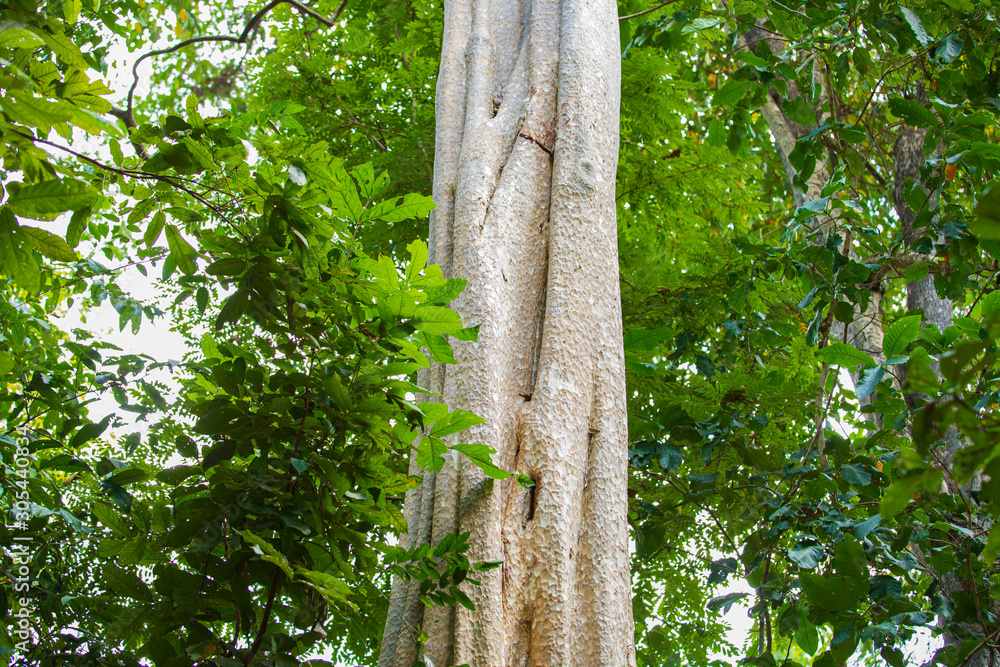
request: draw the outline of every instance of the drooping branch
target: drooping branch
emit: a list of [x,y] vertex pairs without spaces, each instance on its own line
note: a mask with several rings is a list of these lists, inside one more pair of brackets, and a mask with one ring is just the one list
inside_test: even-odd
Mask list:
[[191,196],[200,203],[204,205],[222,219],[226,219],[225,212],[207,198],[182,184],[176,178],[155,173],[117,167],[103,163],[95,159],[53,142],[26,134],[16,130],[11,130],[12,133],[22,137],[34,143],[47,145],[69,154],[100,169],[132,178],[142,180],[163,182]]
[[135,61],[132,68],[133,80],[128,93],[126,110],[112,110],[113,115],[122,119],[126,126],[132,128],[136,127],[134,116],[134,94],[139,82],[139,67],[142,62],[151,58],[176,52],[188,46],[201,43],[214,42],[237,44],[248,44],[252,35],[266,15],[280,4],[289,4],[300,12],[316,20],[327,27],[334,27],[348,0],[342,0],[331,18],[326,17],[296,0],[272,0],[251,17],[240,35],[209,35],[190,38],[167,48],[146,52]]

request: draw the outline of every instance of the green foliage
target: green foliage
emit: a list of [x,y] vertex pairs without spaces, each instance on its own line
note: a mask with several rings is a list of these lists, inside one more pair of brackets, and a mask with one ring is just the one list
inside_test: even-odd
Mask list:
[[[418,483],[407,461],[437,471],[450,457],[465,456],[492,478],[505,479],[489,448],[460,438],[480,417],[418,397],[417,369],[454,361],[452,345],[478,336],[447,306],[465,287],[428,264],[424,233],[433,156],[433,97],[442,4],[349,2],[332,29],[284,4],[274,7],[236,47],[197,43],[157,56],[149,93],[131,101],[94,77],[107,74],[111,40],[138,53],[172,31],[177,41],[245,31],[247,17],[224,3],[71,1],[38,7],[11,0],[0,7],[0,121],[4,166],[0,212],[0,390],[2,507],[11,514],[2,542],[33,535],[28,589],[45,636],[27,653],[7,626],[0,648],[16,664],[272,664],[330,650],[335,660],[372,663],[379,642],[390,573],[419,581],[424,603],[468,605],[473,573],[498,564],[468,562],[466,535],[404,549],[401,495]],[[950,636],[931,664],[961,665],[996,632],[998,464],[999,221],[995,7],[976,0],[942,3],[729,3],[724,8],[689,0],[623,22],[622,137],[617,198],[629,404],[630,520],[636,543],[633,592],[639,664],[904,664],[903,649],[919,632]],[[67,308],[86,318],[110,304],[121,328],[142,334],[169,324],[192,350],[181,362],[123,351],[82,329],[64,330]],[[926,278],[957,314],[942,331],[906,302],[906,289]],[[898,178],[899,138],[921,134],[918,178]],[[747,646],[729,644],[725,623],[745,607],[756,625]],[[124,287],[135,274],[160,276],[157,300],[139,301]],[[774,146],[766,105],[794,128],[794,142]],[[852,338],[864,326],[882,330],[881,350]],[[136,127],[107,119],[114,101],[133,114]],[[2,566],[13,582],[20,576],[9,548]],[[340,3],[321,0],[311,8],[331,17]],[[6,588],[0,597],[5,613],[21,605]],[[638,0],[625,0],[621,15],[646,10]],[[863,315],[881,296],[880,322]]]

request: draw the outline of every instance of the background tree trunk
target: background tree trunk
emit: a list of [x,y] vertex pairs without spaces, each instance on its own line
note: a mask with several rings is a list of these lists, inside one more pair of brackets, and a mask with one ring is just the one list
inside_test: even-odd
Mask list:
[[466,589],[477,609],[423,608],[414,585],[395,581],[379,665],[409,667],[419,654],[418,631],[428,635],[422,655],[436,666],[625,665],[635,664],[628,560],[626,416],[614,194],[619,135],[620,53],[616,6],[607,0],[523,1],[449,0],[446,4],[442,62],[438,81],[434,200],[430,237],[431,258],[450,276],[470,281],[454,306],[468,324],[482,323],[477,344],[455,342],[456,366],[436,366],[424,374],[423,383],[452,408],[469,408],[487,421],[461,434],[461,439],[494,446],[498,465],[530,475],[536,486],[524,490],[513,479],[495,482],[456,457],[407,496],[405,511],[410,527],[408,545],[439,541],[446,533],[470,531],[472,561],[503,560],[502,567],[479,576],[483,586]]

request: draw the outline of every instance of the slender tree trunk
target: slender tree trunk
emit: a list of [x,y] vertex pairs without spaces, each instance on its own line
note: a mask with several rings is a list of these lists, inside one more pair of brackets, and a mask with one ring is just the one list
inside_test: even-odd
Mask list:
[[[454,306],[469,324],[481,323],[478,344],[454,342],[457,365],[430,368],[421,379],[451,407],[473,410],[487,421],[457,437],[494,446],[498,465],[530,475],[536,486],[524,490],[511,479],[496,483],[456,456],[406,497],[410,546],[457,532],[471,532],[471,560],[503,560],[502,567],[479,576],[483,586],[466,588],[477,609],[422,607],[413,584],[395,581],[379,665],[409,667],[419,655],[437,667],[464,663],[474,667],[586,665],[595,667],[635,665],[628,559],[626,418],[614,193],[619,136],[620,46],[615,3],[608,0],[446,0],[442,64],[438,84],[434,198],[438,206],[431,217],[431,258],[450,276],[470,281]],[[420,631],[428,636],[422,650],[415,639]]]
[[[907,126],[900,133],[894,147],[895,178],[893,192],[894,204],[902,225],[903,235],[908,245],[919,231],[912,228],[918,214],[908,206],[904,197],[909,179],[923,186],[920,177],[920,168],[924,161],[924,142],[927,131]],[[918,281],[912,281],[907,284],[907,309],[923,311],[925,321],[943,331],[952,325],[954,310],[952,301],[939,296],[935,288],[933,272]],[[936,464],[946,472],[947,492],[961,494],[970,499],[971,487],[958,488],[948,473],[959,450],[968,444],[953,425],[945,432],[944,445],[940,450],[940,457]],[[976,595],[973,584],[952,573],[947,573],[940,577],[943,591],[949,594],[962,593],[972,596]],[[965,667],[996,667],[999,663],[995,651],[984,649],[970,656],[965,663]],[[972,634],[988,634],[993,628],[970,624],[963,624],[964,629]],[[962,638],[950,633],[943,633],[946,645],[962,643]],[[918,91],[918,100],[923,104],[929,104],[928,96],[921,87]],[[928,197],[934,197],[932,193],[924,187],[924,194]],[[922,553],[915,552],[921,561],[926,562]],[[989,525],[981,527],[988,530]]]

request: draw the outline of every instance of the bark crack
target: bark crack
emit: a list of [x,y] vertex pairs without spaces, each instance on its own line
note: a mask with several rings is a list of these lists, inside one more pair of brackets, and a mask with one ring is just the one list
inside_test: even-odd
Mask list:
[[526,139],[532,142],[548,154],[551,160],[553,154],[552,149],[548,147],[540,140],[528,134],[522,132],[517,135],[521,138]]

